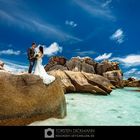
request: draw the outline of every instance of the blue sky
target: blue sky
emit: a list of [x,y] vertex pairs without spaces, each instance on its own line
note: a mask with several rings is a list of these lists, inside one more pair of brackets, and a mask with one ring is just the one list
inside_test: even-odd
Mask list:
[[25,67],[27,68],[28,62],[26,54],[26,51],[33,41],[44,46],[45,51],[45,55],[44,59],[43,64],[46,64],[48,60],[51,56],[56,55],[65,56],[66,58],[70,58],[74,56],[89,56],[97,61],[101,61],[104,59],[108,59],[121,62],[121,67],[126,77],[132,76],[140,78],[140,41],[139,43],[140,35],[140,0],[42,0],[38,1],[32,0],[0,0],[0,59],[5,61],[10,68],[14,62],[14,67],[19,69]]

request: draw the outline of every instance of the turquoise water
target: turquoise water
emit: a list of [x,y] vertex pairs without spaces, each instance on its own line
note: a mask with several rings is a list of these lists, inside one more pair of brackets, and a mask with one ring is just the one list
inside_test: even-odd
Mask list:
[[139,125],[140,127],[140,92],[134,91],[139,89],[137,88],[125,88],[123,89],[118,89],[113,91],[110,95],[106,96],[100,96],[96,95],[79,93],[79,94],[75,93],[71,94],[66,94],[67,108],[67,116],[63,119],[59,119],[51,118],[47,120],[35,122],[29,125],[63,125],[61,126],[72,125],[84,126],[97,125]]

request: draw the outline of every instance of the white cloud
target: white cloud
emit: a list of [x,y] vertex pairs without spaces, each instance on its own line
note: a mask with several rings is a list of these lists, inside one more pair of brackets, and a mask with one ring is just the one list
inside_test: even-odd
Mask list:
[[55,42],[53,43],[48,47],[45,47],[44,45],[44,55],[52,56],[53,55],[57,54],[59,51],[61,53],[63,49],[60,45],[59,47],[59,44]]
[[111,0],[107,0],[106,2],[102,4],[102,7],[106,7],[113,1]]
[[124,33],[122,29],[118,29],[115,31],[116,32],[112,34],[110,38],[111,40],[115,40],[116,42],[120,44],[124,42]]
[[9,50],[4,50],[0,51],[0,55],[19,55],[21,53],[18,49],[18,51],[16,51],[12,49],[7,49]]
[[74,27],[78,26],[76,25],[78,24],[73,21],[66,20],[65,23],[65,24],[70,26],[74,28]]
[[140,79],[140,73],[139,69],[135,68],[133,68],[129,70],[124,73],[124,76],[127,80],[127,78],[132,77],[136,79]]
[[133,74],[138,71],[136,70],[138,69],[134,68],[130,70],[124,73],[130,75],[128,74]]
[[94,59],[97,61],[108,59],[112,56],[112,53],[107,54],[107,53],[102,54],[104,55],[100,55]]
[[10,72],[16,74],[14,73],[27,72],[28,71],[28,67],[30,67],[25,64],[21,64],[17,62],[13,62],[10,60],[2,59],[2,60],[5,64],[4,65],[4,69]]
[[64,31],[61,30],[57,28],[53,25],[46,23],[42,23],[38,21],[34,20],[31,21],[32,24],[30,25],[34,24],[32,25],[35,26],[36,30],[37,30],[42,33],[45,35],[43,36],[49,36],[47,37],[61,39],[61,41],[66,41],[73,40],[73,42],[78,42],[82,41],[81,39],[69,34]]
[[117,57],[110,59],[113,60],[117,60],[121,62],[122,62],[123,65],[127,67],[136,66],[140,66],[140,55],[134,54],[132,54],[125,57],[120,58],[122,57]]
[[139,76],[140,78],[140,71],[137,72],[137,73]]
[[[91,15],[95,17],[101,18],[103,19],[107,19],[114,20],[116,19],[112,13],[109,7],[105,6],[101,6],[106,3],[100,2],[97,0],[83,1],[85,0],[74,0],[75,4],[76,4],[82,9]],[[109,2],[108,3],[109,5]],[[107,6],[107,3],[106,4]]]

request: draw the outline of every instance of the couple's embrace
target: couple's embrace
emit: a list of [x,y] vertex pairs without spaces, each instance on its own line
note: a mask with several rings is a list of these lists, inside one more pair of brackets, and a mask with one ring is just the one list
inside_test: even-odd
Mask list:
[[43,51],[43,47],[41,46],[39,46],[39,50],[37,52],[36,49],[36,43],[33,42],[31,48],[29,48],[27,53],[28,55],[28,59],[30,64],[29,67],[28,73],[32,73],[32,70],[35,65],[35,69],[34,74],[40,76],[41,79],[43,79],[43,81],[45,84],[49,84],[55,80],[55,77],[51,75],[48,75],[44,68],[43,64],[42,66]]

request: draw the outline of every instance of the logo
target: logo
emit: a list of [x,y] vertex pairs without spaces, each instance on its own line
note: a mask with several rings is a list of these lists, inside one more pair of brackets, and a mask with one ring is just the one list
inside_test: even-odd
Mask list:
[[49,129],[45,129],[45,138],[54,138],[54,129],[48,128]]

